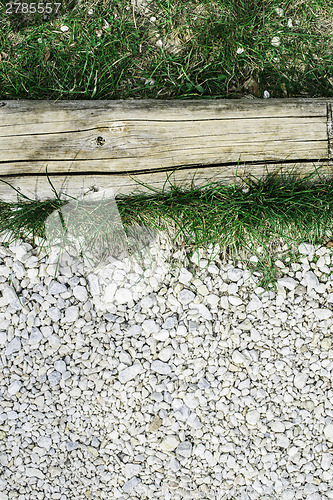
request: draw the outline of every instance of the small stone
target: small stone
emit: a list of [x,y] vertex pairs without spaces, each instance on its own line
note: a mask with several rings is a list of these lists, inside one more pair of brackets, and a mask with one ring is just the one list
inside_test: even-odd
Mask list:
[[7,335],[5,331],[0,331],[0,346],[4,346],[7,342]]
[[196,414],[192,412],[187,420],[187,424],[194,428],[195,429],[200,429],[202,426],[202,424],[200,420]]
[[210,383],[204,378],[203,378],[198,381],[198,387],[201,389],[206,389],[210,387]]
[[143,297],[140,302],[142,309],[146,310],[150,310],[156,303],[157,302],[154,294],[150,294],[150,295]]
[[196,408],[199,404],[199,402],[198,398],[193,395],[195,394],[189,393],[191,394],[186,394],[183,399],[185,404],[190,408],[192,409]]
[[178,300],[181,304],[186,305],[193,301],[195,297],[195,294],[191,291],[187,289],[184,289],[178,293]]
[[204,453],[204,456],[209,466],[213,467],[217,464],[217,460],[216,459],[210,450],[206,450]]
[[155,340],[163,342],[167,340],[168,339],[170,335],[168,331],[169,330],[162,329],[158,331],[153,333],[152,336]]
[[167,375],[171,373],[171,368],[168,364],[158,360],[154,360],[151,364],[151,370],[156,372],[162,375]]
[[67,366],[66,368],[66,363],[62,360],[57,360],[56,362],[55,360],[54,366],[55,370],[61,373],[62,374],[66,372]]
[[131,290],[127,288],[121,288],[115,292],[115,300],[120,304],[126,304],[132,301],[133,297]]
[[62,284],[57,281],[52,281],[48,288],[48,293],[52,295],[57,295],[63,293],[67,291],[67,287],[63,284]]
[[65,316],[64,321],[67,323],[74,323],[78,318],[79,314],[79,310],[78,306],[69,306],[65,311]]
[[278,420],[274,420],[272,421],[271,421],[269,425],[270,425],[271,429],[273,432],[282,433],[285,431],[285,427],[284,423]]
[[179,438],[176,436],[168,436],[162,441],[161,446],[162,450],[167,451],[174,451],[177,447],[179,444]]
[[214,294],[209,294],[206,298],[207,301],[210,306],[214,308],[217,307],[218,304],[220,300],[220,297],[218,295]]
[[41,436],[37,441],[38,446],[47,450],[48,451],[49,451],[52,445],[52,439],[49,437],[45,436]]
[[141,467],[139,464],[127,463],[126,462],[125,469],[125,476],[129,478],[130,478],[137,475],[141,472]]
[[227,275],[229,280],[234,282],[238,282],[243,276],[244,272],[242,269],[236,268],[232,268],[227,271]]
[[301,243],[298,248],[299,253],[300,253],[304,255],[313,255],[315,251],[314,246],[311,244],[305,243]]
[[86,280],[88,284],[91,295],[95,297],[96,296],[100,295],[100,287],[99,280],[98,276],[97,276],[93,274],[89,274],[86,278]]
[[304,388],[306,384],[308,379],[308,375],[305,373],[296,373],[294,377],[294,384],[298,389],[302,389]]
[[14,395],[19,392],[22,386],[22,383],[19,381],[15,380],[10,384],[8,388],[8,392],[10,395]]
[[139,478],[135,476],[134,476],[123,485],[123,488],[122,488],[125,493],[129,493],[141,482]]
[[235,305],[233,306],[238,306],[242,304],[243,302],[241,298],[236,296],[231,296],[233,295],[229,296],[229,300],[230,304]]
[[149,426],[149,430],[152,432],[155,432],[161,427],[162,423],[162,419],[157,415],[155,415]]
[[333,423],[328,425],[324,428],[324,434],[326,439],[331,442],[333,443]]
[[121,371],[119,373],[118,377],[120,382],[124,384],[137,377],[137,375],[143,371],[142,365],[139,363],[137,363],[133,365],[128,367]]
[[259,310],[259,309],[263,307],[261,300],[259,299],[257,295],[254,295],[246,307],[246,309],[247,313],[248,313]]
[[153,320],[144,320],[142,324],[142,327],[145,332],[149,334],[153,334],[153,335],[160,331],[160,328],[158,324]]
[[193,276],[191,272],[184,268],[183,267],[180,271],[180,273],[178,279],[179,282],[185,285],[189,285],[187,284],[192,280]]
[[72,451],[78,448],[79,447],[79,443],[76,441],[68,440],[66,443],[67,452],[68,451]]
[[304,276],[304,285],[306,285],[307,286],[309,290],[317,288],[319,285],[319,281],[317,276],[311,271],[307,271]]
[[235,350],[232,355],[232,361],[237,364],[244,364],[246,360],[246,358],[243,354],[236,350]]
[[104,294],[104,301],[108,303],[112,302],[114,298],[116,291],[118,287],[116,283],[111,283],[105,287]]
[[43,472],[36,468],[27,467],[26,469],[26,473],[27,477],[36,477],[39,479],[44,479],[44,477],[45,477]]
[[180,464],[178,460],[174,457],[172,457],[169,464],[169,468],[174,472],[177,472],[180,468]]
[[293,278],[287,277],[283,277],[278,280],[277,283],[279,285],[290,290],[294,290],[298,284]]
[[50,385],[50,386],[54,386],[58,384],[59,384],[60,381],[62,377],[62,374],[59,372],[55,370],[48,374],[48,378]]
[[17,352],[21,350],[21,341],[19,337],[14,337],[9,343],[6,348],[5,351],[5,355],[8,356],[12,355],[15,352]]
[[193,310],[193,308],[197,309],[198,312],[200,316],[209,321],[212,320],[212,315],[207,307],[203,304],[195,304],[194,303],[190,304],[190,306]]
[[329,319],[332,315],[332,311],[326,308],[315,308],[317,309],[313,309],[315,315],[318,320],[325,320]]
[[281,434],[279,433],[276,439],[276,442],[277,446],[287,449],[288,449],[290,442],[289,438],[283,434]]
[[43,336],[41,332],[38,328],[32,328],[32,330],[29,339],[29,344],[33,346],[37,346],[43,338]]
[[169,346],[164,348],[163,348],[158,355],[159,359],[164,362],[167,362],[172,356],[174,352],[173,348]]
[[88,294],[86,288],[82,286],[78,285],[73,288],[73,294],[77,300],[78,300],[81,302],[86,302],[88,298]]
[[323,453],[321,459],[321,466],[323,470],[328,470],[331,468],[332,462],[332,455],[329,453]]
[[189,441],[185,441],[181,443],[180,443],[176,450],[176,453],[181,456],[185,458],[189,458],[191,456],[192,452],[192,445]]
[[258,411],[254,410],[251,410],[246,413],[246,420],[249,424],[254,426],[258,423],[260,418],[260,414]]
[[47,313],[51,320],[55,322],[58,322],[61,316],[61,314],[59,308],[55,307],[52,307],[47,310]]
[[168,330],[169,330],[176,327],[178,323],[178,321],[176,317],[175,316],[171,316],[167,318],[162,325],[162,328]]

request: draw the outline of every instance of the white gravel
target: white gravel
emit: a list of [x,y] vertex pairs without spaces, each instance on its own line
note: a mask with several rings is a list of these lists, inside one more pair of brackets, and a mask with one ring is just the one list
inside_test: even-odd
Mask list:
[[302,254],[302,264],[284,263],[282,253],[276,263],[281,272],[277,292],[264,292],[257,285],[259,276],[251,277],[242,261],[234,265],[217,257],[208,265],[209,252],[202,251],[200,261],[195,257],[197,277],[184,267],[184,255],[181,250],[175,252],[162,237],[150,250],[150,262],[142,267],[131,259],[116,260],[88,272],[85,262],[69,257],[64,260],[55,279],[55,253],[36,257],[36,250],[22,240],[0,249],[0,500],[57,499],[157,499],[249,499],[314,500],[333,499],[333,395],[332,384],[333,354],[332,339],[333,314],[332,249],[303,244],[298,248]]

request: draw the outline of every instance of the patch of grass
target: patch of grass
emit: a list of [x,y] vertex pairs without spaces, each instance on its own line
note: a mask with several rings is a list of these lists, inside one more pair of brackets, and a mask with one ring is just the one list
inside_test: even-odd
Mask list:
[[262,98],[264,90],[270,91],[271,97],[331,97],[333,88],[333,3],[322,0],[226,0],[173,0],[154,0],[140,3],[134,9],[130,0],[78,1],[61,1],[59,12],[44,16],[19,13],[6,14],[6,4],[0,4],[0,99],[102,99],[155,98],[167,99],[206,98],[238,98],[249,93]]
[[[260,284],[266,291],[275,287],[278,271],[274,261],[284,255],[286,261],[297,262],[299,257],[297,247],[302,241],[323,245],[333,233],[333,179],[321,176],[318,168],[304,178],[297,177],[293,170],[286,174],[269,174],[264,178],[243,178],[241,184],[225,185],[215,182],[199,187],[183,188],[166,182],[163,189],[159,190],[147,186],[153,193],[142,192],[132,196],[118,195],[116,199],[118,209],[125,231],[134,224],[151,227],[155,230],[167,230],[175,242],[185,245],[189,264],[191,266],[190,257],[200,248],[218,248],[235,261],[243,251],[247,252],[248,258],[241,257],[250,270],[260,274]],[[37,238],[45,239],[45,223],[49,215],[69,202],[57,199],[42,202],[28,201],[0,205],[0,232],[7,232],[9,239],[2,244],[7,245],[18,237],[29,241],[35,246]],[[93,213],[93,223],[89,226],[92,232],[96,230],[97,234],[105,224],[105,214],[99,217],[98,210]],[[249,259],[251,255],[257,257],[257,263]],[[284,250],[279,249],[282,240]]]

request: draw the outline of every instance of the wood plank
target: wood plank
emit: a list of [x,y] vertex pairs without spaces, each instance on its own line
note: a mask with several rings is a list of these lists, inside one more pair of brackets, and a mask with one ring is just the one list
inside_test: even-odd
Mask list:
[[[164,188],[166,192],[170,190],[170,183],[175,184],[185,188],[190,187],[193,179],[196,187],[203,186],[210,182],[222,182],[229,185],[235,182],[236,167],[226,167],[219,169],[213,167],[185,169],[181,169],[171,172],[161,172],[142,174],[112,176],[112,175],[52,175],[50,179],[60,198],[69,201],[73,198],[82,199],[83,195],[86,200],[91,199],[97,200],[121,194],[128,195],[139,193],[154,194],[154,189],[160,191]],[[259,178],[267,176],[267,172],[288,173],[294,165],[295,174],[300,178],[304,177],[314,171],[315,167],[321,167],[319,171],[321,175],[331,175],[333,171],[333,166],[326,163],[309,163],[296,164],[262,164],[248,166],[247,164],[239,165],[237,172],[236,185],[244,185],[242,179],[250,175]],[[41,200],[54,199],[55,195],[45,175],[22,176],[1,178],[16,189],[27,196],[32,200]],[[13,188],[2,182],[0,177],[0,200],[7,202],[26,201],[18,198],[18,194]],[[147,188],[138,183],[148,184]]]
[[[111,185],[115,193],[129,194],[139,188],[133,179],[161,188],[166,180],[166,172],[179,168],[171,179],[183,183],[193,178],[195,172],[195,185],[201,185],[209,180],[222,180],[228,183],[233,182],[238,164],[238,174],[266,175],[266,161],[271,172],[282,165],[288,170],[297,163],[300,174],[310,173],[314,164],[324,164],[328,175],[332,169],[332,121],[331,112],[333,99],[242,99],[228,100],[161,101],[157,100],[93,101],[0,101],[0,179],[4,180],[34,199],[54,197],[45,176],[46,168],[61,198],[67,188],[72,196],[80,196],[94,186],[100,191]],[[0,181],[0,198],[6,201],[17,199],[16,192]]]

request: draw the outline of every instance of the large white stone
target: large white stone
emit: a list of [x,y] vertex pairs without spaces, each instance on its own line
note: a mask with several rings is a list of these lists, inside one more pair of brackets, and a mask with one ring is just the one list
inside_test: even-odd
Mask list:
[[143,369],[141,364],[139,363],[132,364],[134,365],[128,367],[123,370],[120,371],[118,377],[120,382],[124,384],[137,377],[138,374],[142,372]]
[[183,441],[185,442],[180,443],[177,448],[176,451],[177,454],[185,458],[189,458],[191,456],[192,452],[192,446],[191,442],[187,441]]
[[254,426],[258,423],[260,418],[260,414],[258,411],[254,410],[248,410],[246,414],[246,420],[249,424]]
[[88,298],[88,294],[86,288],[83,286],[78,285],[73,288],[73,294],[77,300],[78,300],[81,302],[86,302]]
[[329,441],[333,443],[333,423],[331,423],[324,428],[324,432],[325,438]]
[[48,293],[52,295],[57,295],[63,293],[67,291],[67,287],[63,284],[62,284],[57,281],[52,281],[48,289]]
[[21,341],[19,337],[14,337],[8,344],[5,350],[5,355],[8,356],[12,355],[15,352],[17,352],[21,350]]
[[115,301],[119,303],[120,304],[125,304],[130,302],[133,298],[132,292],[130,289],[126,288],[121,288],[117,290],[115,294]]
[[298,389],[302,389],[304,388],[306,384],[308,379],[308,375],[305,373],[300,372],[294,375],[294,384]]
[[229,280],[235,282],[239,281],[243,276],[244,272],[242,269],[238,268],[232,268],[227,271],[227,275]]
[[141,471],[141,466],[138,464],[130,463],[126,463],[125,468],[125,476],[128,478],[138,475]]
[[171,367],[166,363],[158,360],[154,360],[151,364],[151,370],[158,373],[162,375],[167,375],[171,373]]
[[183,399],[185,404],[190,408],[192,409],[196,408],[199,404],[199,400],[198,399],[193,393],[188,393],[190,394],[186,394]]
[[326,308],[317,308],[313,310],[315,315],[318,320],[325,320],[329,319],[332,315],[332,311]]
[[67,323],[74,323],[78,318],[79,314],[79,310],[78,306],[76,306],[72,305],[65,310],[65,314],[64,321]]
[[231,295],[230,294],[229,299],[230,304],[235,305],[233,306],[238,306],[242,304],[243,302],[243,301],[240,297]]
[[282,422],[278,420],[274,420],[269,423],[271,424],[269,424],[273,432],[282,433],[285,431],[285,424]]
[[294,290],[298,284],[299,283],[292,278],[290,277],[284,277],[277,280],[277,284],[289,290]]
[[10,384],[8,388],[8,392],[10,395],[14,395],[19,392],[22,386],[22,383],[20,381],[16,380]]
[[26,469],[26,473],[27,477],[35,477],[39,479],[44,479],[45,476],[44,473],[40,470],[36,468],[28,467]]
[[244,364],[246,360],[246,358],[243,354],[236,350],[235,350],[232,355],[232,361],[237,364]]
[[179,444],[179,442],[180,442],[178,437],[174,435],[169,435],[171,436],[167,436],[161,443],[161,447],[163,451],[166,451],[170,452],[175,450]]
[[181,304],[186,305],[193,301],[195,297],[195,294],[191,291],[187,289],[182,289],[178,294],[178,300]]

